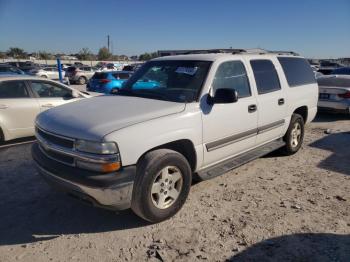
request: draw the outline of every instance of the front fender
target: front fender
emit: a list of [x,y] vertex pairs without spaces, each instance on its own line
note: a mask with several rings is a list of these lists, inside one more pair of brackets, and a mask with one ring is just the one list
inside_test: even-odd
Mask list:
[[121,129],[109,134],[104,137],[104,141],[115,141],[118,145],[123,166],[133,165],[137,163],[138,159],[146,152],[156,147],[178,140],[186,139],[191,141],[193,144],[197,153],[197,166],[201,164],[202,160],[202,124],[200,112],[184,112],[172,115],[165,116]]

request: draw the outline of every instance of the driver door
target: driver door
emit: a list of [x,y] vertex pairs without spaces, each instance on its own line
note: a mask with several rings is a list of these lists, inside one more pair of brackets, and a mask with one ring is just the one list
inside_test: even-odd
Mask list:
[[46,110],[66,103],[75,101],[81,98],[73,98],[72,94],[72,90],[58,84],[53,83],[46,81],[35,80],[30,82],[31,88],[36,95],[40,106],[40,111],[42,112]]
[[204,167],[207,167],[223,160],[244,152],[254,147],[256,143],[258,114],[256,109],[257,101],[254,93],[251,89],[245,67],[243,62],[239,60],[227,61],[220,64],[217,69],[211,88],[211,95],[214,95],[217,89],[223,88],[236,90],[238,94],[238,101],[233,103],[214,104],[212,105],[205,104],[206,109],[202,108],[204,155]]

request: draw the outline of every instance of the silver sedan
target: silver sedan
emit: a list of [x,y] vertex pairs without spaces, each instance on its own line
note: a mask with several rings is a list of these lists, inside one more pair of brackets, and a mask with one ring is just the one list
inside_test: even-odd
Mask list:
[[329,75],[323,76],[317,79],[319,87],[319,97],[318,106],[320,110],[325,110],[329,111],[342,112],[350,114],[350,75]]

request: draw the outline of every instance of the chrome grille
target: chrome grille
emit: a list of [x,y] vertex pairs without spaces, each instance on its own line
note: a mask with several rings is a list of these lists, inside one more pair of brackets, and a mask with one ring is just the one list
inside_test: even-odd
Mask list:
[[74,148],[74,139],[71,139],[67,138],[57,135],[50,133],[39,128],[36,128],[36,130],[37,134],[38,134],[49,143],[52,144],[62,147],[72,149]]

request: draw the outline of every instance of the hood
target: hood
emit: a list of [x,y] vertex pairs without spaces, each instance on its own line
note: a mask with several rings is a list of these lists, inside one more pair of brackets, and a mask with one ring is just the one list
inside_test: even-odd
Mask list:
[[37,118],[36,123],[45,130],[61,135],[69,137],[97,141],[101,140],[104,136],[114,131],[139,123],[167,115],[178,113],[185,109],[185,104],[165,101],[134,97],[122,96],[99,96],[70,103],[47,110],[40,114]]

